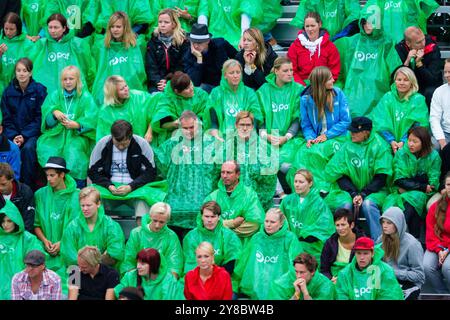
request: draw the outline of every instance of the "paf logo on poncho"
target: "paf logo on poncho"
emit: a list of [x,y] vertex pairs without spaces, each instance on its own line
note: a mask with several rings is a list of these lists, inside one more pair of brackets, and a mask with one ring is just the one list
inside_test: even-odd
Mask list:
[[335,18],[337,13],[337,8],[336,10],[328,12],[324,12],[324,15],[325,19],[330,18]]
[[127,63],[128,61],[128,57],[116,57],[112,58],[109,62],[110,67],[111,66],[115,66],[115,65],[123,63]]
[[231,6],[223,6],[222,1],[220,0],[218,0],[218,5],[223,8],[223,11],[227,13],[230,13],[232,10]]
[[362,161],[358,158],[354,157],[356,158],[352,158],[351,161],[351,163],[354,167],[359,168],[362,166]]
[[230,217],[234,215],[235,211],[236,210],[231,209],[228,211],[224,211],[222,214],[224,220],[225,218],[225,220],[230,218]]
[[56,212],[52,212],[50,215],[50,218],[53,220],[59,220],[61,218],[61,214]]
[[17,59],[12,57],[8,57],[4,54],[2,57],[2,63],[4,66],[11,65],[15,65],[16,61],[17,61]]
[[298,229],[302,229],[303,227],[303,223],[302,223],[298,221],[293,217],[291,217],[291,223],[292,227]]
[[75,5],[72,5],[66,8],[68,9],[66,10],[68,15],[67,21],[68,23],[69,29],[80,29],[81,27],[81,10],[79,6]]
[[71,53],[63,53],[59,52],[55,53],[56,52],[50,52],[48,55],[48,61],[53,62],[54,62],[61,59],[68,60],[69,60],[70,54]]
[[39,8],[39,3],[32,3],[29,5],[30,11],[35,13],[38,12]]
[[396,111],[395,114],[395,118],[397,122],[401,121],[404,118],[405,114],[403,111]]
[[354,57],[357,61],[362,62],[368,61],[369,60],[373,60],[377,59],[378,53],[367,53],[360,51],[355,51]]
[[5,245],[0,243],[0,254],[14,253],[15,249],[13,247],[9,247]]
[[266,264],[267,263],[277,263],[279,255],[275,256],[264,256],[260,251],[256,251],[256,260],[257,262]]
[[289,105],[287,104],[278,104],[274,102],[272,104],[272,110],[274,113],[282,111],[287,110],[289,109]]
[[402,1],[397,2],[391,1],[389,1],[385,3],[385,5],[384,10],[388,10],[392,8],[395,9],[399,9],[401,7]]
[[227,115],[232,117],[236,117],[236,116],[241,110],[238,104],[234,102],[235,103],[230,102],[226,102],[227,107],[226,109],[226,113]]

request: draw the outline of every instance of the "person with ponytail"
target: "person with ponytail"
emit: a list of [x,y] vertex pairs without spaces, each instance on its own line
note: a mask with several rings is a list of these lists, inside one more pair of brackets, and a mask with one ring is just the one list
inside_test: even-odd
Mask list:
[[450,294],[448,287],[450,283],[450,259],[447,259],[450,243],[450,219],[446,218],[450,215],[450,209],[449,205],[450,199],[450,171],[445,175],[445,187],[442,198],[431,206],[426,217],[426,251],[424,255],[423,263],[426,277],[433,287],[434,292],[442,294]]
[[421,288],[425,281],[425,277],[423,265],[423,250],[421,244],[416,238],[406,231],[407,227],[405,217],[401,209],[397,207],[391,207],[379,218],[382,226],[382,234],[377,240],[384,252],[383,261],[390,265],[393,269],[396,277],[402,288],[405,300],[417,300],[419,296]]

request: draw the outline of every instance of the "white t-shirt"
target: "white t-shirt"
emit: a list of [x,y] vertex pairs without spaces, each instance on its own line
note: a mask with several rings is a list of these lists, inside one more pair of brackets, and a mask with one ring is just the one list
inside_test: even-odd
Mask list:
[[132,180],[128,170],[126,162],[127,156],[128,148],[122,151],[120,151],[117,147],[113,145],[113,150],[111,168],[111,180],[113,183],[128,184],[132,182]]

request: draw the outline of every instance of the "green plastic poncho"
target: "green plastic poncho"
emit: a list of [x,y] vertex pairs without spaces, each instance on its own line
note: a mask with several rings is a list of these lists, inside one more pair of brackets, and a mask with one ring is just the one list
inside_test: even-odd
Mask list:
[[12,278],[16,273],[24,270],[25,266],[23,260],[27,253],[33,250],[39,250],[45,253],[42,243],[38,240],[36,236],[25,230],[24,223],[20,213],[15,205],[7,199],[6,204],[0,211],[0,214],[4,214],[10,218],[13,222],[19,226],[18,232],[6,233],[1,226],[0,229],[0,300],[11,300],[11,282]]
[[[176,279],[172,273],[168,269],[166,265],[165,266],[162,258],[159,272],[157,278],[153,280],[147,279],[142,279],[141,285],[144,292],[144,300],[185,300],[183,291],[184,289],[184,285]],[[126,272],[118,285],[114,289],[114,291],[117,299],[121,290],[126,287],[138,287],[137,278],[138,274],[136,269]]]
[[159,161],[157,168],[161,169],[163,176],[167,178],[169,189],[164,202],[169,203],[172,210],[170,225],[190,229],[194,228],[196,216],[200,209],[206,196],[208,196],[216,188],[220,173],[220,168],[214,161],[216,140],[208,134],[201,135],[201,130],[193,140],[184,139],[178,130],[175,136],[168,140],[158,148],[155,148],[155,153]]
[[[313,276],[310,281],[307,285],[307,289],[310,295],[313,300],[334,300],[335,290],[333,282],[324,275],[317,270],[316,270]],[[273,286],[269,290],[268,299],[273,300],[288,300],[294,295],[295,291],[293,284],[295,282],[296,278],[295,270],[292,267],[289,272],[276,279]],[[304,293],[300,292],[300,300],[304,300],[303,294]]]
[[425,97],[417,92],[411,95],[408,100],[400,99],[395,83],[391,85],[391,91],[386,93],[382,98],[369,116],[372,120],[374,125],[374,131],[379,133],[383,131],[388,131],[393,134],[397,142],[401,140],[402,138],[415,123],[420,126],[429,127],[429,114],[427,106],[425,102]]
[[352,260],[338,275],[336,285],[336,300],[404,300],[403,292],[397,280],[393,269],[386,263],[382,261],[384,252],[380,247],[375,247],[373,262],[370,266],[361,271],[356,268],[356,255]]
[[380,29],[374,29],[371,35],[366,34],[362,26],[360,33],[350,37],[344,37],[337,40],[335,44],[340,54],[341,68],[337,85],[342,87],[347,98],[351,102],[349,106],[352,117],[365,116],[369,114],[384,94],[390,90],[389,86],[391,73],[402,63],[395,49],[395,44],[389,36]]
[[400,194],[397,186],[393,186],[390,194],[386,199],[383,206],[383,212],[389,208],[394,206],[399,207],[404,211],[404,201],[405,201],[412,205],[418,214],[424,218],[426,214],[425,207],[428,200],[439,188],[439,183],[441,163],[441,159],[438,152],[434,150],[429,154],[424,157],[418,158],[410,152],[409,148],[406,146],[402,148],[395,154],[393,163],[394,173],[393,181],[404,178],[409,179],[419,175],[427,174],[429,180],[428,184],[434,186],[434,192],[427,194],[423,191],[415,190],[407,191]]
[[266,140],[259,137],[254,130],[248,140],[244,140],[239,138],[238,134],[227,135],[224,149],[225,161],[234,160],[240,164],[240,180],[245,185],[251,187],[257,194],[263,208],[266,211],[273,206],[273,196],[275,192],[277,180],[277,173],[280,166],[279,155],[279,149],[275,148]]
[[154,17],[155,21],[152,26],[157,27],[157,22],[158,14],[162,9],[169,8],[174,9],[177,7],[183,10],[186,8],[191,16],[192,16],[192,20],[189,21],[179,17],[181,28],[186,31],[190,32],[192,23],[196,22],[197,14],[198,7],[200,0],[152,0],[150,2],[153,7],[152,10],[154,13]]
[[23,31],[26,31],[27,34],[31,36],[37,36],[41,29],[41,22],[45,15],[45,7],[48,2],[47,0],[21,0],[21,14],[20,14],[23,24]]
[[[325,200],[332,211],[341,206],[347,203],[352,203],[352,198],[349,193],[340,189],[337,183],[338,179],[345,175],[351,179],[356,188],[360,191],[370,182],[376,174],[387,174],[388,180],[392,175],[392,165],[393,157],[380,136],[376,134],[372,131],[370,137],[366,140],[360,143],[353,143],[351,140],[344,144],[326,166],[325,171],[330,183],[333,183],[332,188]],[[379,192],[372,193],[365,198],[371,200],[380,207],[383,203],[387,194],[387,187],[383,187]]]
[[211,92],[204,113],[204,125],[205,129],[211,129],[211,124],[210,109],[212,108],[216,111],[219,126],[218,130],[224,137],[229,131],[234,132],[235,128],[235,119],[237,114],[241,111],[249,111],[254,115],[255,123],[255,128],[259,124],[263,123],[263,118],[255,91],[252,89],[244,85],[242,81],[239,84],[236,92],[232,90],[226,79],[222,75],[222,78],[219,86],[214,88]]
[[61,241],[61,256],[66,266],[77,265],[77,256],[80,249],[87,245],[96,246],[103,255],[106,251],[113,259],[117,260],[117,266],[123,260],[125,245],[125,238],[122,230],[119,224],[110,217],[105,214],[102,204],[98,210],[98,217],[94,229],[90,231],[85,218],[81,211],[76,219],[72,220],[64,231],[62,240]]
[[124,273],[136,267],[137,260],[136,259],[137,254],[143,249],[152,248],[159,250],[160,255],[164,256],[167,263],[167,270],[170,272],[174,272],[181,276],[183,268],[183,256],[181,244],[176,234],[165,225],[159,232],[154,232],[150,230],[149,225],[152,222],[149,214],[142,217],[141,226],[134,228],[131,232],[125,248],[125,257],[121,267],[121,273]]
[[[97,125],[97,115],[98,109],[91,94],[86,90],[82,90],[81,95],[76,94],[73,98],[66,99],[62,90],[56,90],[45,99],[42,108],[42,116],[41,129],[42,133],[37,142],[37,151],[39,164],[44,167],[49,157],[54,156],[63,157],[66,161],[68,170],[71,170],[71,175],[76,179],[86,179],[88,168],[90,155],[94,145],[95,133],[95,129]],[[48,127],[47,118],[51,118],[54,121],[52,112],[56,110],[63,112],[69,119],[79,123],[82,129],[66,129],[59,121],[54,127]]]
[[319,13],[322,20],[323,26],[329,33],[331,38],[338,33],[351,22],[359,18],[360,6],[359,1],[355,0],[301,0],[298,7],[296,15],[290,24],[301,29],[304,27],[304,18],[308,12],[315,12]]
[[[266,77],[267,83],[263,84],[256,92],[259,102],[267,133],[276,136],[284,136],[293,122],[298,120],[300,116],[300,95],[304,88],[302,85],[294,81],[287,83],[280,87],[276,84],[276,75],[272,73]],[[296,152],[305,141],[299,137],[294,137],[280,147],[280,163],[292,163]]]
[[248,296],[253,300],[260,300],[269,299],[269,293],[270,287],[274,286],[275,279],[288,272],[294,259],[299,253],[303,252],[302,246],[295,235],[288,229],[287,223],[284,223],[280,230],[271,235],[267,234],[263,226],[253,237],[244,248],[241,256],[237,262],[232,278],[233,285],[233,289]]
[[317,190],[313,188],[303,199],[301,203],[301,197],[295,192],[285,197],[281,202],[280,209],[284,213],[289,224],[290,230],[299,238],[305,238],[312,236],[319,240],[311,243],[301,241],[302,246],[306,252],[314,256],[319,263],[323,246],[325,242],[335,231],[333,216],[325,201],[321,198]]
[[214,263],[219,266],[222,266],[233,260],[237,260],[241,256],[242,246],[241,241],[235,233],[229,229],[223,226],[223,222],[220,216],[216,228],[212,231],[205,228],[202,219],[202,214],[198,212],[197,219],[197,227],[186,234],[183,240],[184,266],[184,274],[191,270],[195,269],[197,266],[196,255],[195,253],[196,249],[200,243],[205,241],[211,243],[214,249]]
[[15,76],[15,65],[18,60],[23,57],[27,56],[30,51],[34,46],[33,42],[26,38],[26,34],[24,33],[11,39],[5,36],[2,29],[0,37],[0,45],[4,44],[9,48],[6,52],[1,55],[0,62],[0,96],[4,90]]
[[30,55],[34,63],[33,76],[34,80],[41,83],[46,87],[49,93],[61,88],[61,82],[60,78],[61,72],[65,67],[72,65],[77,66],[80,70],[82,83],[86,87],[92,84],[95,74],[95,62],[91,54],[88,40],[75,37],[73,31],[71,31],[58,42],[57,42],[47,34],[47,37],[41,39],[35,43],[34,51]]
[[104,101],[104,96],[103,89],[105,81],[109,76],[115,75],[119,75],[123,77],[130,89],[146,91],[146,81],[147,77],[145,71],[143,56],[141,49],[142,43],[144,40],[142,36],[138,37],[136,46],[127,48],[124,46],[123,42],[110,41],[110,48],[106,48],[104,42],[104,37],[98,37],[92,48],[92,52],[97,62],[97,71],[93,85],[92,92],[98,105],[102,105]]
[[[78,195],[79,191],[76,187],[76,182],[69,174],[65,174],[65,180],[66,188],[54,192],[50,184],[36,191],[35,196],[36,210],[34,226],[41,228],[46,238],[53,243],[61,242],[62,236],[65,229],[71,221],[78,217],[80,210]],[[58,273],[62,279],[66,279],[65,266],[59,253],[56,257],[49,256],[46,263],[46,267]]]
[[397,0],[393,1],[389,0],[368,0],[362,10],[371,14],[373,20],[377,26],[382,28],[386,34],[389,34],[396,44],[397,43],[404,39],[404,32],[407,27],[412,26],[418,26],[426,35],[427,31],[427,18],[440,6],[435,0],[413,0],[407,1]]
[[251,26],[260,29],[264,33],[268,33],[274,28],[277,23],[277,19],[281,17],[283,12],[283,8],[280,1],[276,0],[241,0],[236,8],[232,13],[235,19],[235,23],[239,26],[241,25],[241,14],[247,14],[251,19]]
[[198,87],[194,87],[194,93],[193,97],[187,98],[176,94],[171,87],[171,82],[168,81],[162,95],[159,100],[156,106],[156,110],[151,122],[152,128],[155,132],[159,134],[159,145],[171,137],[172,132],[162,127],[160,121],[166,117],[170,117],[174,121],[178,119],[184,110],[189,110],[195,113],[201,121],[203,119],[205,107],[207,103],[208,95],[206,91]]
[[133,133],[141,137],[144,137],[149,125],[153,111],[154,106],[151,95],[147,92],[135,90],[130,90],[128,99],[123,102],[125,103],[118,105],[107,105],[103,104],[98,113],[98,118],[102,120],[98,122],[96,137],[97,141],[106,136],[111,134],[111,125],[117,120],[123,119],[131,123],[133,129]]
[[77,32],[81,30],[84,25],[89,22],[94,25],[96,18],[96,1],[88,0],[51,0],[46,3],[44,18],[41,21],[41,25],[44,26],[47,24],[46,21],[49,16],[55,13],[59,13],[63,15],[67,20],[68,25],[69,29],[73,29]]

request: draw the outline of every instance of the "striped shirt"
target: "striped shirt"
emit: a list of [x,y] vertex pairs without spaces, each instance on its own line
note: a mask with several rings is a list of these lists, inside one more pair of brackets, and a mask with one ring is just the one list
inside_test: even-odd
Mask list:
[[11,300],[62,300],[61,280],[59,276],[53,271],[46,268],[43,273],[43,278],[41,284],[37,293],[35,295],[32,291],[31,286],[31,281],[28,275],[25,271],[15,274],[12,280],[12,291]]

